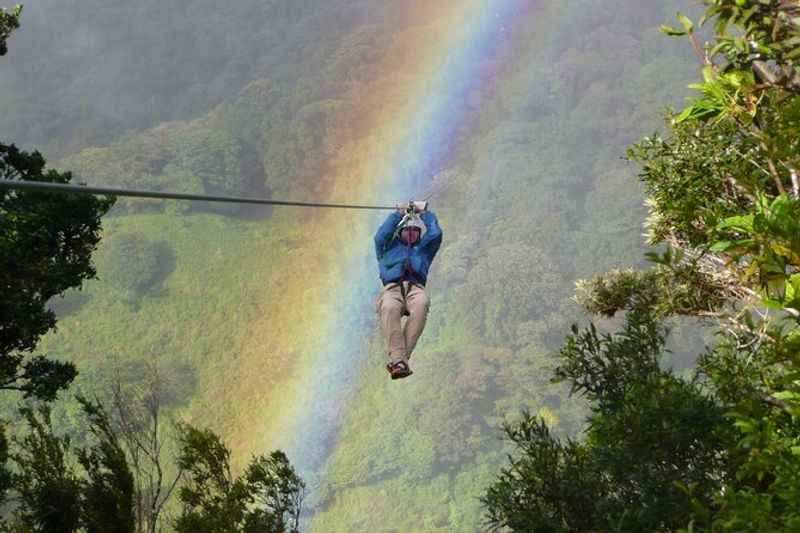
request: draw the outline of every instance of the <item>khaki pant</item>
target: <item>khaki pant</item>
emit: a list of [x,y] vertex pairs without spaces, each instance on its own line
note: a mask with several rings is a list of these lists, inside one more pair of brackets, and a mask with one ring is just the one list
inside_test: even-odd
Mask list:
[[[407,282],[403,282],[405,290],[405,300],[400,283],[392,283],[383,287],[376,302],[377,312],[380,317],[384,333],[387,339],[389,361],[395,362],[408,360],[424,328],[429,310],[430,302],[424,288]],[[406,310],[409,314],[403,322],[403,317]]]

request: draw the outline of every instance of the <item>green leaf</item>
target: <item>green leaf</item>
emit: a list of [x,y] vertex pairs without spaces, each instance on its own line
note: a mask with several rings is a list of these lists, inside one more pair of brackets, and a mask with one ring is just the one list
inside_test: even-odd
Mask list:
[[[668,248],[662,256],[656,252],[648,252],[643,255],[650,261],[654,263],[669,266],[673,261],[673,252],[672,248]],[[676,261],[680,261],[680,258],[676,257]]]
[[786,306],[796,308],[800,307],[800,274],[794,274],[789,277],[786,283],[785,296]]
[[709,56],[712,57],[718,54],[718,53],[727,51],[731,47],[730,43],[725,41],[721,41],[712,48],[709,53]]
[[660,31],[665,34],[671,36],[681,36],[686,35],[686,32],[680,30],[674,27],[661,24],[659,28]]
[[677,15],[678,20],[682,24],[685,29],[686,33],[691,34],[693,31],[694,25],[692,21],[687,17],[679,12]]
[[[799,311],[800,311],[800,279],[796,279],[800,276],[800,274],[793,274],[787,282],[786,295],[787,307],[791,307]],[[797,353],[800,353],[799,349]]]
[[726,218],[719,222],[717,228],[718,230],[731,229],[749,232],[753,232],[754,215],[740,215]]
[[751,17],[758,11],[759,7],[757,6],[752,6],[751,8],[746,10],[743,15],[743,16],[740,21],[740,24],[744,25],[748,22]]
[[736,245],[733,241],[718,241],[713,244],[709,249],[711,252],[718,253],[723,253]]

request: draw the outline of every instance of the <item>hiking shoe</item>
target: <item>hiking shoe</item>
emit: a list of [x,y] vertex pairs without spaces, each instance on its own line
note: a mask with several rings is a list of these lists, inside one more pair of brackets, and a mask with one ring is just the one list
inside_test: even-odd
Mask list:
[[392,380],[401,379],[409,376],[413,374],[407,362],[403,361],[397,361],[399,362],[389,363],[386,367],[390,374]]

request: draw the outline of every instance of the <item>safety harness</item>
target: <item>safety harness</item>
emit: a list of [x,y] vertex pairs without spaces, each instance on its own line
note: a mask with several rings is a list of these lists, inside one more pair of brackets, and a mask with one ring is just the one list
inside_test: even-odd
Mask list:
[[[399,281],[390,283],[386,285],[386,290],[391,290],[395,284],[399,285],[404,304],[407,297],[408,291],[406,287],[406,283],[420,287],[424,289],[424,284],[420,283],[411,267],[409,254],[407,254],[404,264],[403,274]],[[397,225],[392,240],[397,239],[402,230],[413,217],[417,217],[415,202],[409,201],[404,216]],[[410,314],[404,305],[403,315],[406,316]],[[410,249],[411,245],[405,244]]]

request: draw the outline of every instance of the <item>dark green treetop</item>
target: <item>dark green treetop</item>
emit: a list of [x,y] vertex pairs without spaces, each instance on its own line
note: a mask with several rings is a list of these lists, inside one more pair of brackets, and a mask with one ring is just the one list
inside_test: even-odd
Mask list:
[[632,312],[620,333],[600,334],[593,325],[581,332],[575,327],[560,352],[556,380],[568,382],[573,390],[590,401],[591,409],[584,441],[561,441],[552,434],[544,420],[525,414],[521,421],[506,426],[507,435],[518,448],[518,457],[502,472],[483,497],[491,525],[509,527],[515,531],[653,531],[676,530],[692,520],[692,502],[683,487],[691,486],[706,505],[729,476],[727,457],[719,452],[735,443],[733,427],[724,423],[724,409],[694,380],[683,379],[660,367],[666,331],[651,314]]
[[[113,423],[108,415],[99,403],[79,396],[78,401],[87,421],[86,428],[92,436],[90,446],[75,448],[69,435],[63,434],[54,429],[49,404],[42,404],[37,407],[25,406],[20,411],[28,429],[27,434],[14,439],[15,445],[11,458],[15,464],[12,493],[16,501],[12,519],[4,524],[13,531],[60,532],[90,531],[100,533],[132,533],[135,529],[134,507],[133,503],[134,479]],[[79,463],[83,469],[75,468]]]
[[63,533],[72,533],[80,528],[81,504],[81,479],[70,466],[71,439],[66,435],[57,435],[53,431],[50,407],[45,404],[36,409],[31,407],[22,407],[21,414],[29,429],[28,434],[15,440],[15,450],[12,454],[12,459],[17,467],[13,479],[14,490],[17,502],[13,525],[24,531]]
[[179,492],[182,511],[175,523],[177,533],[296,533],[299,529],[299,521],[305,485],[292,468],[285,454],[279,451],[272,452],[269,456],[258,456],[253,458],[244,473],[239,478],[232,475],[230,463],[230,451],[216,434],[184,424],[181,428],[181,452],[178,459],[178,465],[185,473],[185,481]]
[[[95,276],[91,255],[100,239],[101,218],[114,203],[114,199],[103,199],[85,195],[68,195],[2,190],[0,194],[0,389],[24,391],[25,395],[49,400],[72,381],[77,372],[72,364],[53,360],[43,356],[29,356],[41,336],[56,326],[56,316],[47,307],[47,301],[70,288],[80,287],[83,281]],[[37,152],[27,153],[12,146],[0,144],[0,179],[44,181],[68,184],[71,174],[45,169],[44,158]]]
[[95,446],[77,450],[78,461],[86,472],[86,477],[82,484],[82,523],[87,530],[99,533],[133,533],[136,525],[134,507],[135,481],[119,436],[110,417],[99,402],[78,395],[78,401],[89,422],[89,430],[96,440]]
[[7,47],[6,42],[12,31],[19,27],[19,18],[21,14],[22,8],[21,6],[16,6],[11,9],[0,8],[0,56],[7,54]]

